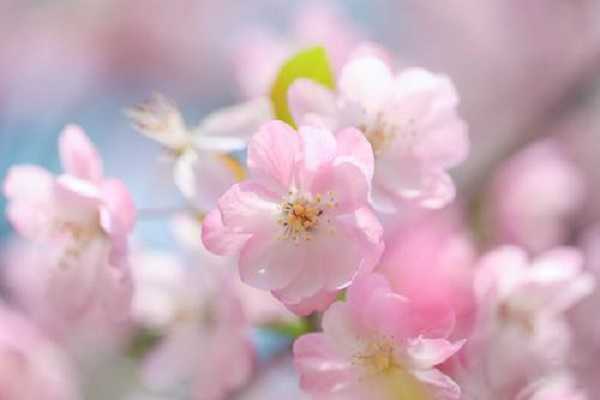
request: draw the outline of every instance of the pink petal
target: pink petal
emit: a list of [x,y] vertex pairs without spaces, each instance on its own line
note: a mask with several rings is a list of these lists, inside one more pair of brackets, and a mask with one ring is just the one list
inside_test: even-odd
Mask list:
[[336,128],[337,108],[335,97],[332,91],[321,85],[309,79],[297,79],[288,90],[288,100],[290,111],[297,126],[307,125],[324,127],[332,130]]
[[205,216],[202,225],[202,233],[201,238],[204,245],[210,252],[220,255],[232,255],[239,252],[249,237],[249,234],[244,234],[236,233],[224,226],[221,214],[218,208],[213,210]]
[[298,130],[302,144],[302,148],[303,166],[309,171],[313,173],[324,167],[332,161],[336,155],[336,140],[332,133],[327,129],[304,126]]
[[135,225],[136,213],[135,205],[127,188],[121,181],[114,179],[106,179],[101,183],[102,198],[104,205],[101,211],[101,223],[106,233],[117,235],[126,235],[132,231]]
[[[315,312],[324,312],[336,299],[337,295],[337,291],[331,292],[325,291],[321,291],[313,296],[306,298],[295,304],[285,303],[285,307],[297,315],[302,316],[307,316]],[[275,292],[274,296],[278,296]]]
[[233,185],[238,181],[238,171],[233,169],[229,163],[224,158],[225,156],[211,152],[203,152],[192,150],[188,150],[176,160],[173,170],[174,180],[177,187],[188,200],[198,209],[203,211],[212,209],[217,204],[217,200]]
[[348,303],[338,301],[332,304],[324,314],[321,323],[323,332],[329,339],[334,347],[336,353],[342,354],[345,358],[350,358],[357,354],[363,349],[364,345],[359,338],[365,332],[353,316],[354,311]]
[[233,186],[218,200],[218,205],[224,225],[234,232],[252,234],[267,231],[271,233],[278,229],[283,228],[277,223],[279,209],[273,198],[272,194],[265,191],[262,186],[250,181],[246,181]]
[[300,386],[305,390],[311,393],[330,393],[342,390],[353,381],[352,363],[340,357],[331,346],[327,337],[324,334],[316,333],[305,335],[297,339],[294,344],[294,363],[300,374]]
[[247,164],[252,176],[256,179],[264,184],[271,190],[280,194],[287,193],[291,184],[295,165],[301,153],[300,138],[294,130],[286,124],[280,121],[273,121],[265,124],[260,129],[252,138],[248,147],[248,156]]
[[369,181],[372,180],[374,171],[374,159],[372,147],[361,132],[354,128],[346,128],[337,133],[336,137],[337,141],[337,151],[339,157],[353,159],[360,165]]
[[292,241],[279,239],[277,235],[261,234],[255,234],[245,244],[240,254],[239,261],[240,278],[246,283],[257,288],[269,290],[276,290],[284,288],[294,281],[300,272],[305,266],[305,252],[301,244],[299,245]]
[[382,60],[372,57],[362,57],[350,61],[342,70],[338,84],[338,88],[341,94],[346,98],[352,101],[357,101],[361,103],[370,111],[376,111],[384,104],[390,91],[393,81],[391,72],[388,66]]
[[59,147],[62,164],[65,172],[80,179],[92,181],[99,181],[102,177],[102,162],[94,146],[81,128],[74,125],[68,125],[63,131],[59,140]]
[[8,200],[7,211],[7,218],[18,232],[27,238],[34,239],[50,229],[50,220],[52,216],[54,179],[50,173],[40,167],[28,166],[11,167],[4,181],[3,191]]
[[419,338],[410,342],[407,352],[411,362],[412,367],[418,369],[429,369],[444,362],[462,348],[466,340],[463,340],[452,343],[445,339],[431,339]]
[[334,199],[335,206],[331,208],[325,209],[327,214],[336,215],[350,213],[360,208],[367,206],[369,200],[370,182],[364,171],[358,163],[353,160],[342,160],[341,158],[331,166],[321,169],[314,177],[310,190],[315,195],[320,194],[325,200],[331,195]]
[[427,385],[428,390],[434,399],[439,400],[458,400],[461,396],[461,391],[459,386],[449,377],[436,369],[431,369],[429,370],[423,370],[413,371],[413,373],[418,380]]
[[173,331],[166,336],[156,349],[155,349],[145,358],[142,368],[142,376],[144,383],[150,387],[158,389],[165,389],[189,380],[193,376],[198,365],[203,362],[199,345],[202,341],[202,337],[198,333],[198,329],[187,324],[174,327]]
[[94,300],[97,294],[99,273],[108,264],[109,243],[102,239],[95,239],[87,243],[80,243],[69,240],[59,244],[56,263],[48,270],[47,293],[49,303],[62,314],[69,318],[78,318],[84,313]]
[[133,294],[133,285],[130,267],[125,257],[121,255],[120,260],[116,260],[106,265],[101,272],[100,281],[100,293],[102,305],[105,313],[111,320],[119,322],[126,321],[130,314],[131,305]]

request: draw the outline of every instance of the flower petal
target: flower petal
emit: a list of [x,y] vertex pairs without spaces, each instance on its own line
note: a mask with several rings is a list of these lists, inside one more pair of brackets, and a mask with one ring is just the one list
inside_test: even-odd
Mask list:
[[453,343],[445,339],[427,339],[419,337],[417,339],[410,341],[407,351],[412,367],[418,369],[429,369],[444,362],[462,348],[465,342],[465,340],[458,341]]
[[301,126],[320,126],[334,131],[337,127],[337,106],[333,92],[327,88],[309,79],[296,79],[288,90],[288,98],[289,108],[296,125]]
[[262,183],[272,191],[280,194],[287,193],[292,182],[295,164],[299,161],[299,157],[301,153],[300,138],[294,130],[286,124],[280,121],[272,121],[263,125],[258,132],[252,138],[248,147],[248,157],[247,164],[253,178]]
[[341,94],[350,101],[357,101],[363,104],[369,112],[375,111],[382,107],[388,96],[393,82],[392,74],[388,66],[380,59],[373,57],[361,57],[350,61],[342,70],[338,84],[338,88]]
[[236,233],[224,226],[219,209],[214,209],[205,216],[202,225],[202,242],[207,249],[213,253],[224,256],[225,255],[233,255],[240,251],[244,244],[248,239],[250,235],[244,234]]
[[418,380],[427,385],[428,392],[437,400],[458,400],[461,396],[461,391],[459,386],[449,377],[436,369],[432,369],[428,370],[422,370],[414,371],[414,375]]
[[59,141],[60,156],[63,168],[65,172],[80,179],[95,182],[100,180],[103,174],[102,169],[102,162],[95,148],[92,143],[80,127],[73,125],[69,125],[62,131]]

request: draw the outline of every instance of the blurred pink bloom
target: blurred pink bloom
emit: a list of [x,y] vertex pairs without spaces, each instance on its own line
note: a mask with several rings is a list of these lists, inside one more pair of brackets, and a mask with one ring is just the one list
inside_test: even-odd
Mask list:
[[142,369],[142,378],[149,387],[162,390],[175,390],[182,384],[192,381],[193,398],[210,400],[227,399],[229,393],[242,385],[249,379],[253,366],[254,352],[247,337],[250,327],[243,313],[242,306],[224,270],[206,264],[189,269],[181,265],[178,260],[168,255],[148,252],[136,259],[134,274],[137,288],[133,304],[133,317],[145,326],[164,335],[156,348],[146,356]]
[[322,292],[337,291],[349,285],[358,271],[368,271],[376,264],[383,249],[381,224],[367,206],[373,162],[372,153],[365,139],[357,130],[347,129],[334,138],[331,132],[321,128],[303,127],[297,132],[282,122],[274,121],[264,125],[249,143],[248,164],[252,179],[233,186],[219,199],[218,208],[206,217],[203,227],[203,240],[207,249],[218,254],[239,254],[239,269],[242,280],[252,286],[273,292],[283,303],[296,306],[306,301],[314,301],[314,296]]
[[468,372],[462,381],[467,392],[474,392],[476,398],[486,398],[492,396],[499,398],[511,398],[533,381],[565,368],[571,345],[571,333],[563,314],[592,291],[594,286],[594,278],[582,270],[582,259],[579,252],[570,248],[555,248],[530,262],[522,249],[506,246],[491,252],[481,260],[475,283],[480,306],[479,318],[476,332],[466,349],[467,353]]
[[0,304],[0,399],[5,400],[74,400],[79,399],[73,373],[67,360],[58,348],[40,334],[27,320]]
[[233,62],[237,81],[243,95],[249,99],[267,94],[283,62],[294,53],[306,47],[321,45],[326,48],[334,69],[339,70],[351,54],[358,43],[363,40],[364,34],[331,3],[314,1],[303,5],[293,22],[290,31],[282,35],[260,28],[244,29],[236,43]]
[[439,321],[425,320],[419,310],[405,298],[393,292],[385,278],[378,274],[368,274],[357,278],[349,290],[347,302],[336,302],[325,312],[323,320],[323,333],[314,333],[299,337],[294,346],[295,364],[301,375],[301,387],[316,399],[372,399],[377,400],[406,398],[415,399],[459,399],[461,391],[454,381],[434,367],[445,361],[461,348],[465,341],[451,342],[445,339],[451,328],[446,317]]
[[587,400],[588,396],[581,390],[577,386],[572,378],[565,374],[564,375],[550,376],[532,384],[517,396],[516,400]]
[[560,143],[552,139],[546,139],[528,147],[506,162],[498,171],[493,183],[489,199],[494,208],[491,223],[498,236],[497,240],[519,245],[537,253],[566,242],[570,233],[569,224],[584,201],[584,190],[583,181],[579,172],[562,151]]
[[139,132],[161,144],[173,157],[173,179],[178,188],[194,207],[203,212],[214,208],[217,199],[231,186],[244,177],[245,171],[238,161],[227,153],[244,149],[251,134],[257,130],[260,125],[271,118],[272,111],[268,99],[260,98],[217,111],[208,115],[194,128],[188,128],[176,105],[161,95],[157,94],[147,101],[126,111]]
[[122,319],[127,313],[132,289],[127,261],[127,237],[133,228],[135,220],[135,209],[131,198],[123,183],[115,179],[103,177],[101,160],[91,142],[79,127],[67,126],[61,135],[59,149],[65,174],[55,177],[42,168],[31,165],[16,166],[11,168],[4,182],[4,193],[8,199],[7,216],[17,232],[40,245],[46,252],[46,264],[40,266],[40,272],[46,275],[47,300],[64,314],[73,317],[80,317],[95,304],[100,305],[108,315]]
[[477,255],[474,244],[462,220],[463,216],[454,206],[444,210],[425,213],[395,227],[387,227],[385,237],[386,249],[376,271],[386,276],[394,290],[419,305],[422,310],[427,310],[432,316],[445,314],[449,309],[453,311],[455,319],[454,337],[466,337],[471,333],[476,313],[476,303],[473,289],[474,267]]
[[243,299],[242,306],[247,319],[253,324],[259,325],[277,322],[287,322],[298,319],[282,303],[278,301],[269,293],[244,284],[240,279],[236,267],[236,260],[232,257],[224,257],[216,256],[208,251],[202,242],[202,225],[199,219],[189,214],[178,214],[171,220],[171,226],[177,242],[185,249],[193,263],[204,268],[210,267],[219,269],[231,280],[233,288],[239,298]]
[[455,195],[454,185],[446,170],[459,164],[466,158],[469,148],[466,124],[457,114],[458,96],[452,83],[447,77],[416,68],[405,69],[395,76],[383,60],[375,57],[357,57],[344,66],[338,84],[338,92],[334,93],[310,80],[299,79],[291,87],[289,93],[290,108],[295,120],[299,125],[308,124],[327,127],[333,130],[352,126],[360,129],[371,144],[375,158],[375,170],[373,184],[373,205],[379,210],[387,212],[397,211],[398,201],[410,200],[428,208],[440,208],[452,201]]

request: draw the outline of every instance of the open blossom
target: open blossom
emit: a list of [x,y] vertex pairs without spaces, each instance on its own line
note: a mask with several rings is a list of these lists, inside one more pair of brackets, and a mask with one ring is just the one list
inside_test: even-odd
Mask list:
[[95,149],[83,131],[75,126],[67,126],[61,135],[59,144],[61,160],[65,173],[56,177],[40,167],[29,165],[11,167],[4,183],[4,193],[8,200],[7,217],[19,234],[33,241],[46,255],[46,262],[40,265],[40,274],[44,275],[48,302],[69,317],[80,316],[93,306],[99,306],[110,316],[120,318],[127,312],[132,290],[127,259],[127,238],[134,225],[135,211],[131,197],[121,181],[103,176],[101,161]]
[[528,260],[526,253],[519,248],[506,246],[493,251],[481,260],[475,281],[475,287],[480,306],[480,313],[475,336],[467,347],[468,372],[464,385],[473,389],[476,398],[495,396],[499,398],[511,398],[530,383],[565,367],[570,350],[571,332],[563,314],[593,290],[594,278],[582,270],[582,258],[577,250],[569,248],[557,248],[547,252],[532,261]]
[[406,69],[394,76],[387,64],[377,56],[355,57],[343,67],[335,93],[310,80],[299,79],[291,86],[288,94],[291,112],[297,124],[323,125],[335,130],[351,126],[359,128],[370,143],[375,157],[373,185],[373,204],[379,210],[389,212],[396,210],[399,201],[410,200],[429,208],[441,208],[455,197],[454,183],[446,171],[460,163],[466,158],[469,147],[466,124],[457,114],[458,96],[449,78],[417,68]]
[[303,126],[297,132],[282,122],[274,121],[264,125],[252,139],[248,149],[248,163],[251,179],[233,186],[219,199],[218,208],[206,217],[203,226],[203,240],[208,250],[218,254],[239,254],[239,268],[241,279],[252,286],[270,291],[285,304],[296,306],[306,301],[319,303],[316,308],[321,309],[327,305],[320,297],[323,292],[334,292],[349,285],[359,270],[368,271],[375,265],[383,249],[381,224],[367,207],[369,187],[372,174],[372,153],[364,137],[356,129],[347,129],[334,138],[332,133],[324,129]]
[[67,360],[61,351],[37,331],[34,326],[22,317],[0,304],[0,398],[4,400],[75,400],[79,399],[73,373]]
[[452,342],[446,339],[451,328],[446,317],[438,321],[426,320],[417,308],[409,300],[393,291],[384,277],[378,274],[368,274],[358,277],[349,289],[347,302],[335,302],[325,313],[323,319],[323,333],[312,333],[300,337],[294,345],[295,363],[301,377],[301,387],[316,399],[380,400],[460,399],[460,387],[435,367],[448,359],[462,347],[464,341]]
[[546,139],[528,147],[506,162],[499,170],[495,177],[490,198],[492,206],[492,227],[495,231],[498,241],[523,246],[534,252],[540,252],[564,243],[570,234],[569,226],[584,200],[584,187],[581,174],[564,153],[559,142],[553,139]]
[[142,378],[149,387],[165,391],[177,390],[183,384],[189,384],[195,398],[205,400],[217,400],[229,398],[228,394],[245,383],[250,376],[253,367],[254,353],[247,336],[250,327],[243,313],[242,306],[226,273],[222,268],[220,257],[213,256],[213,264],[206,263],[188,268],[171,255],[154,252],[147,252],[138,256],[134,265],[136,288],[132,314],[138,323],[163,335],[158,345],[146,355],[142,368]]
[[264,122],[271,118],[272,111],[268,99],[260,98],[209,114],[195,128],[188,128],[176,105],[171,101],[156,93],[151,99],[128,110],[127,114],[132,120],[135,128],[141,133],[161,144],[173,157],[173,176],[175,184],[181,192],[198,211],[205,212],[213,208],[218,198],[233,184],[244,178],[245,171],[238,161],[228,153],[245,149],[249,137]]

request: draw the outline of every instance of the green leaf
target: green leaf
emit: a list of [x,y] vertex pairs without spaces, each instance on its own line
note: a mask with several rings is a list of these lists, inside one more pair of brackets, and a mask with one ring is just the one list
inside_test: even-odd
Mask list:
[[308,320],[304,318],[293,321],[287,322],[275,322],[269,323],[263,326],[263,328],[273,332],[292,338],[296,338],[312,331],[311,326]]
[[287,97],[288,89],[295,80],[299,78],[303,78],[310,79],[328,88],[334,89],[335,85],[335,80],[326,51],[323,47],[319,46],[302,50],[290,58],[282,65],[271,89],[270,95],[276,119],[279,119],[296,128],[296,125],[289,110]]

